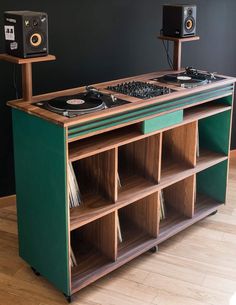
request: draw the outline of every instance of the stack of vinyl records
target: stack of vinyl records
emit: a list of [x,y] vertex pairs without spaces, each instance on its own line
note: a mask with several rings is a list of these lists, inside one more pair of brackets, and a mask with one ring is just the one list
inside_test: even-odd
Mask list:
[[121,230],[120,221],[118,211],[117,214],[117,228],[118,242],[121,243],[122,243],[123,240]]
[[[119,212],[117,212],[117,229],[118,241],[121,243],[123,240],[122,236],[120,223]],[[122,187],[119,173],[118,172],[117,177],[118,188],[121,188]]]
[[74,171],[73,166],[71,162],[69,162],[68,171],[69,190],[69,200],[70,208],[78,207],[80,205],[81,201],[81,195],[78,184],[76,176]]
[[74,253],[72,249],[72,246],[70,249],[70,263],[71,267],[74,267],[78,265],[77,262],[76,258],[75,257]]
[[166,217],[166,211],[164,197],[164,193],[162,189],[159,193],[160,195],[160,220],[164,220]]

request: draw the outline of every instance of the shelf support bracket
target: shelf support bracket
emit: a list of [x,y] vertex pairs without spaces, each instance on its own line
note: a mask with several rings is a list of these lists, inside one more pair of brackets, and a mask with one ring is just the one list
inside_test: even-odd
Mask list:
[[200,39],[200,37],[199,36],[187,37],[183,38],[164,36],[160,36],[158,37],[160,40],[171,41],[174,43],[173,56],[173,70],[177,71],[180,70],[181,70],[181,65],[182,47],[182,43],[185,42],[195,41]]

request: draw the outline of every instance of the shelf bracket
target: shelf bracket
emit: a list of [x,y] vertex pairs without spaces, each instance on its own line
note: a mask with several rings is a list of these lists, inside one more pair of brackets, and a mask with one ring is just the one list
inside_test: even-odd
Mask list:
[[195,36],[191,37],[181,38],[166,36],[159,36],[158,38],[161,40],[171,41],[174,43],[173,56],[173,70],[177,70],[175,71],[181,70],[181,65],[182,47],[182,43],[185,42],[195,41],[200,39],[200,37],[199,36]]
[[32,63],[40,62],[51,61],[56,59],[56,57],[52,55],[42,56],[43,57],[24,58],[20,58],[8,55],[9,54],[0,54],[0,60],[6,61],[11,63],[16,64],[22,65],[22,98],[19,102],[26,101],[31,101],[33,96],[33,91],[32,72]]

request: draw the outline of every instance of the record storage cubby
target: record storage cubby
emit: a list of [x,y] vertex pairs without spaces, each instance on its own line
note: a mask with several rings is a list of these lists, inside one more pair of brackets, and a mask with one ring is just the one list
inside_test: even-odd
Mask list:
[[[19,200],[18,211],[22,239],[20,243],[20,254],[29,264],[52,282],[57,287],[69,296],[196,222],[216,211],[221,204],[225,202],[227,181],[232,101],[232,95],[209,101],[183,109],[183,122],[143,134],[141,126],[142,120],[72,138],[68,138],[66,129],[14,109],[13,118],[22,127],[14,130],[15,142],[19,141],[24,150],[15,152],[16,171],[26,173],[17,182]],[[69,208],[67,171],[69,162],[72,162],[81,194],[82,202],[79,207]],[[39,256],[37,240],[43,240],[46,234],[50,242],[47,246],[47,251],[41,251]],[[165,204],[165,220],[160,218],[160,199],[162,193]],[[70,251],[72,247],[78,266],[70,267]],[[30,159],[35,166],[34,171],[25,165]],[[35,228],[29,235],[26,229],[30,226]],[[27,212],[32,208],[32,201],[36,204],[32,213]],[[123,240],[119,239],[118,226]],[[21,205],[21,197],[26,200]]]
[[[105,139],[109,145],[98,148],[101,135],[96,135],[90,138],[85,138],[68,144],[69,152],[69,159],[74,162],[79,185],[81,176],[81,189],[83,183],[87,183],[87,189],[92,185],[93,190],[87,202],[86,193],[82,198],[81,206],[71,209],[71,233],[73,237],[73,249],[79,251],[81,241],[75,242],[77,231],[83,223],[82,229],[91,231],[85,227],[97,229],[93,239],[94,249],[91,254],[91,248],[82,260],[78,254],[78,266],[72,269],[72,291],[76,291],[90,282],[91,278],[95,279],[171,236],[217,209],[219,205],[225,202],[229,142],[230,120],[231,112],[229,107],[218,100],[205,105],[197,106],[191,110],[193,114],[191,120],[187,120],[189,113],[186,109],[183,123],[141,136],[139,124],[136,124],[105,133]],[[160,221],[160,191],[164,198],[166,214],[166,218]],[[122,237],[122,242],[118,240],[117,225],[118,220]],[[109,224],[109,229],[105,230],[98,229]],[[221,131],[216,130],[216,126],[220,126]],[[87,263],[91,256],[91,265]],[[91,176],[86,182],[86,175]],[[84,166],[85,176],[82,163],[89,166]],[[103,187],[98,188],[101,182]],[[78,153],[76,158],[76,149]]]

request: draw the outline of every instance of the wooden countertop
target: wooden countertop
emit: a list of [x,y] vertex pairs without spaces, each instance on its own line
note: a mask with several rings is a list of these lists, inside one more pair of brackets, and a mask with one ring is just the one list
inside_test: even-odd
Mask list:
[[[144,107],[150,105],[183,97],[208,90],[221,87],[236,82],[236,78],[219,75],[225,78],[214,83],[213,83],[189,89],[161,83],[150,80],[152,79],[167,74],[178,73],[182,71],[164,71],[160,72],[156,72],[135,76],[92,85],[93,86],[102,92],[111,93],[115,96],[130,102],[129,104],[124,105],[112,108],[105,109],[100,111],[71,118],[66,117],[31,104],[33,103],[46,100],[61,96],[72,95],[85,91],[85,87],[79,87],[35,96],[29,101],[17,100],[9,101],[7,104],[12,107],[52,122],[66,127],[92,120],[106,117],[128,111]],[[107,86],[117,84],[126,81],[146,81],[164,86],[176,90],[175,92],[146,100],[136,98],[106,90]]]

